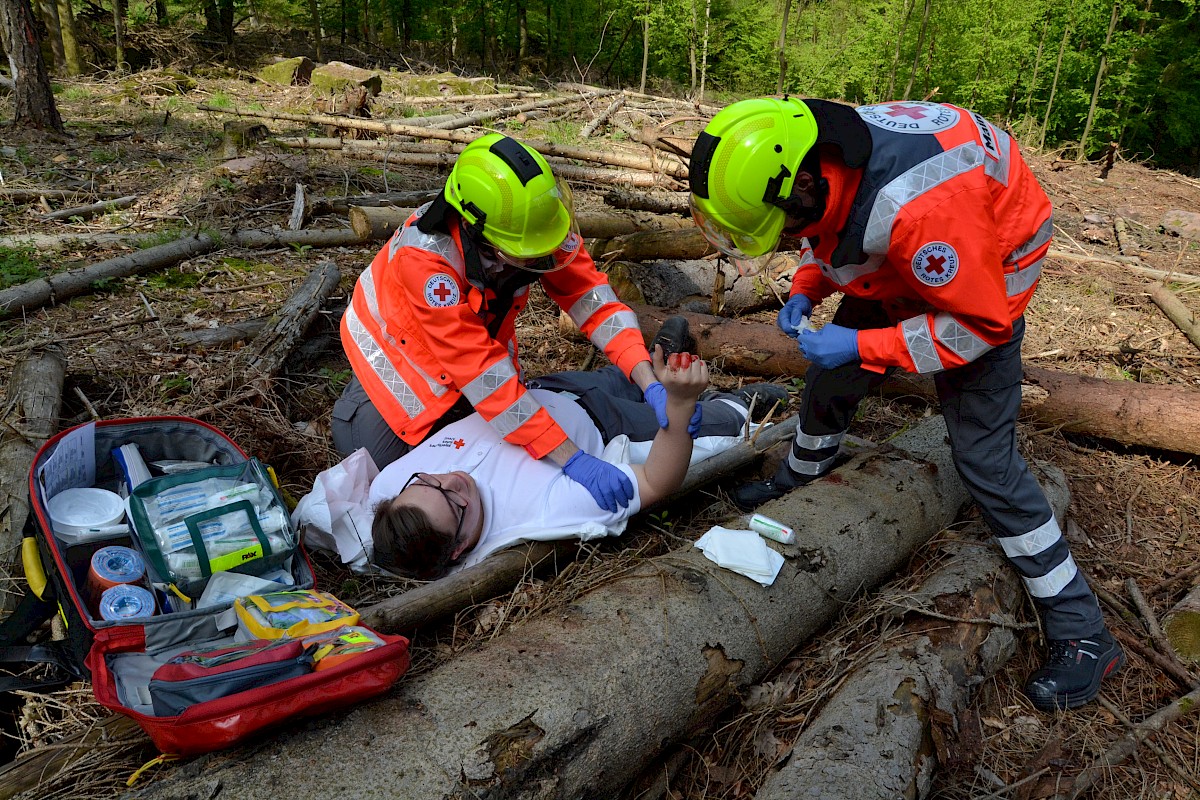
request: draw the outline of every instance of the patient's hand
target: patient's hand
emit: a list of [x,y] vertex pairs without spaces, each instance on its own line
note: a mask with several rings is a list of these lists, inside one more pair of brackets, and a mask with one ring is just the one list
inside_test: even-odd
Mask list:
[[660,379],[671,401],[694,403],[698,397],[709,386],[709,372],[706,362],[694,355],[687,353],[671,354],[661,369],[661,351],[656,347],[655,360],[656,373]]

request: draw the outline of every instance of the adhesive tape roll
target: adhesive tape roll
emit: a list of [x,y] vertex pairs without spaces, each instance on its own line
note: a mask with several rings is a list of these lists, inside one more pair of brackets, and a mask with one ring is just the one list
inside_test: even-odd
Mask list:
[[155,612],[155,604],[153,596],[147,589],[136,585],[119,584],[104,591],[99,601],[99,611],[102,619],[112,621],[126,620],[153,616]]
[[87,582],[88,593],[94,603],[98,603],[106,590],[118,585],[134,583],[142,579],[145,573],[145,565],[141,554],[129,547],[113,545],[98,549],[91,558]]

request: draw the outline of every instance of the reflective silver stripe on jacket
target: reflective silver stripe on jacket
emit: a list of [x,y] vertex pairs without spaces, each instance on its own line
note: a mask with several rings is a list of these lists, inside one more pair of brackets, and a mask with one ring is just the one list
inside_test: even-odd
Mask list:
[[1007,186],[1010,167],[1011,139],[1008,134],[1002,131],[996,131],[1000,153],[999,160],[987,159],[985,163],[985,174],[1003,185]]
[[931,333],[927,324],[925,314],[902,321],[902,329],[910,357],[914,363],[917,372],[924,374],[942,371],[944,367],[936,350]]
[[614,314],[606,319],[595,329],[590,338],[593,344],[601,351],[605,351],[613,339],[622,332],[629,329],[638,330],[640,335],[636,315],[631,311],[624,311]]
[[491,365],[464,386],[461,390],[473,407],[492,395],[501,385],[518,376],[510,358],[505,358]]
[[993,347],[967,329],[956,319],[947,312],[939,312],[934,316],[933,329],[938,341],[965,361],[970,363]]
[[424,405],[384,354],[360,320],[354,308],[351,304],[346,310],[344,318],[350,335],[375,374],[411,418],[415,418],[426,409]]
[[[393,260],[399,248],[410,247],[424,250],[442,258],[458,273],[459,277],[465,276],[465,265],[461,251],[449,234],[439,233],[426,234],[418,228],[414,219],[413,224],[405,225],[399,229],[389,245],[389,258]],[[425,204],[417,210],[415,218],[419,219],[431,204]]]
[[801,448],[811,450],[818,450],[840,445],[845,435],[845,431],[826,435],[817,436],[804,433],[798,426],[795,438],[795,445]]
[[534,414],[542,407],[530,393],[525,392],[510,407],[489,421],[502,437],[507,437],[531,419]]
[[1034,598],[1048,598],[1057,596],[1071,581],[1077,574],[1078,570],[1072,556],[1068,555],[1063,562],[1043,576],[1035,578],[1022,578],[1028,591]]
[[885,254],[872,254],[862,264],[849,264],[835,268],[823,262],[818,262],[823,273],[832,281],[840,286],[844,286],[863,276],[876,272],[885,259]]
[[568,314],[575,324],[582,329],[585,322],[606,304],[620,302],[610,285],[604,284],[593,288],[587,292],[574,303],[569,310]]
[[824,474],[832,465],[836,458],[836,454],[820,461],[808,461],[800,459],[793,453],[789,453],[788,462],[790,468],[794,471],[799,474],[810,476],[818,476]]
[[869,253],[886,254],[896,216],[905,205],[938,186],[981,165],[985,158],[983,148],[975,142],[968,142],[939,154],[911,168],[895,178],[879,191],[872,208],[863,241],[863,250]]
[[[1040,225],[1032,237],[1012,251],[1004,260],[1005,266],[1017,266],[1020,260],[1049,243],[1053,237],[1053,214]],[[1045,258],[1042,258],[1014,272],[1005,274],[1006,294],[1010,297],[1019,295],[1030,289],[1040,277]]]
[[1034,556],[1048,549],[1057,543],[1062,538],[1061,531],[1056,519],[1052,516],[1046,523],[1031,531],[1017,536],[996,537],[1006,555],[1011,558],[1022,556]]
[[[368,266],[360,275],[359,282],[363,297],[374,322],[381,332],[385,341],[395,349],[400,351],[412,369],[424,380],[435,397],[439,397],[447,391],[447,387],[437,381],[403,352],[402,347],[390,331],[378,307],[372,267]],[[359,349],[369,361],[373,361],[380,350],[379,344],[372,339],[369,348],[364,348],[359,341]],[[361,325],[356,315],[355,319]]]

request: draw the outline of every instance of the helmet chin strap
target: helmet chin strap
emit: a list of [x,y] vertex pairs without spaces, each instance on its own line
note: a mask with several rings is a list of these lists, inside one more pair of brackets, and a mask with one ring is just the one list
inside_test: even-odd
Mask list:
[[771,203],[785,212],[788,218],[785,230],[797,231],[820,220],[826,211],[829,191],[829,182],[821,175],[821,166],[817,147],[813,147],[805,156],[798,169],[797,179],[806,172],[812,178],[812,184],[806,187],[798,187],[794,181],[790,196],[786,198],[778,198]]

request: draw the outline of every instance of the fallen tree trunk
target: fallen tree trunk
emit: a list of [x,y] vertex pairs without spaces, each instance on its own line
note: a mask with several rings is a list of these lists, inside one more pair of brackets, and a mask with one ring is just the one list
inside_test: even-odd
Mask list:
[[[655,160],[629,153],[604,151],[540,141],[524,142],[544,156],[560,159],[570,159],[655,173],[662,173],[678,179],[686,179],[688,174],[686,166],[677,161]],[[394,161],[398,157],[418,154],[412,148],[415,143],[399,144],[390,141],[345,139],[338,137],[303,137],[299,138],[280,138],[273,140],[282,147],[302,149],[319,149],[372,152],[385,152],[389,161]],[[460,133],[446,139],[451,143],[440,152],[457,154],[479,135]],[[550,160],[555,166],[563,162]]]
[[649,194],[619,189],[613,189],[606,193],[603,198],[605,203],[616,208],[644,211],[661,214],[669,214],[690,215],[688,192],[679,192],[667,194]]
[[337,288],[340,278],[339,268],[332,260],[319,263],[276,313],[266,320],[262,329],[248,346],[239,351],[227,378],[220,379],[226,388],[234,390],[252,390],[263,396],[268,395],[272,384],[288,355],[318,314],[322,306]]
[[1193,313],[1187,309],[1175,294],[1165,286],[1161,284],[1153,284],[1148,291],[1149,295],[1155,304],[1159,307],[1172,323],[1176,325],[1179,329],[1195,347],[1200,348],[1200,324]]
[[580,133],[580,138],[585,140],[589,138],[606,124],[608,120],[625,102],[625,95],[621,94],[617,99],[583,128]]
[[[524,622],[484,645],[406,683],[387,697],[358,707],[347,715],[254,747],[256,769],[249,770],[226,755],[197,761],[141,794],[145,800],[221,791],[222,800],[278,795],[326,797],[380,795],[401,798],[613,798],[672,742],[711,724],[742,687],[761,679],[768,669],[840,612],[847,599],[885,579],[906,563],[912,552],[953,520],[967,495],[958,482],[939,421],[918,426],[896,441],[898,448],[853,459],[831,476],[763,506],[762,512],[797,527],[798,544],[781,548],[786,560],[770,588],[719,568],[691,546],[654,558],[603,583],[567,607]],[[352,771],[312,771],[333,740],[360,741],[369,735],[372,758]]]
[[1200,664],[1200,585],[1194,587],[1191,591],[1170,610],[1164,619],[1163,629],[1171,647],[1181,660],[1195,664]]
[[0,594],[0,616],[6,617],[15,607],[23,592],[23,570],[20,553],[25,524],[29,514],[29,472],[36,450],[57,430],[66,366],[66,355],[60,347],[51,345],[29,354],[13,367],[5,395],[5,403],[0,423]]
[[[1000,669],[1015,652],[1015,616],[1026,596],[1015,572],[995,547],[969,541],[914,592],[887,595],[898,599],[893,616],[908,621],[883,650],[853,672],[806,725],[779,769],[767,777],[754,800],[781,800],[809,796],[832,800],[857,800],[868,797],[927,797],[937,763],[947,761],[947,746],[958,737],[959,715],[968,707],[973,689]],[[1062,517],[1071,498],[1064,473],[1053,467],[1043,484],[1057,516]],[[976,524],[974,533],[985,541],[991,534],[983,524]]]
[[799,259],[785,255],[776,260],[780,267],[769,275],[742,276],[736,267],[724,260],[706,259],[676,261],[662,260],[637,262],[615,261],[604,267],[610,283],[622,301],[719,316],[732,316],[782,306],[790,289],[792,276],[800,263]]
[[101,214],[130,207],[137,201],[138,195],[132,195],[99,202],[83,206],[58,210],[42,215],[41,221],[68,220],[74,217],[85,219]]
[[537,93],[523,92],[514,92],[490,94],[460,95],[453,94],[430,96],[412,96],[403,98],[402,102],[406,105],[450,105],[456,103],[469,103],[491,101],[501,101],[524,98],[535,98],[543,96]]
[[430,127],[446,130],[475,126],[494,120],[512,117],[524,112],[546,109],[573,103],[581,103],[591,99],[612,95],[620,91],[608,89],[589,92],[581,95],[555,98],[543,99],[506,108],[478,112],[457,117],[448,121],[436,123]]
[[265,326],[268,318],[262,317],[211,328],[205,328],[173,332],[171,337],[173,342],[179,346],[199,348],[214,348],[253,338],[259,334]]
[[194,235],[128,255],[106,260],[80,269],[58,273],[45,278],[40,278],[0,291],[0,320],[25,311],[91,291],[97,281],[124,277],[174,264],[186,258],[213,250],[217,247],[217,239],[207,234]]
[[151,741],[130,717],[111,715],[101,719],[83,732],[56,743],[39,747],[18,756],[12,761],[0,767],[0,800],[7,800],[31,789],[40,789],[39,796],[46,796],[46,786],[60,771],[70,767],[76,770],[99,769],[110,769],[117,757],[117,751],[150,752],[154,749]]
[[697,259],[716,252],[704,237],[701,231],[692,225],[676,230],[640,232],[588,243],[589,251],[597,260],[606,255],[610,260],[641,261],[664,259],[678,260]]
[[[1041,425],[1130,445],[1200,455],[1200,392],[1189,387],[1099,379],[1025,364],[1024,373],[1027,388],[1021,404],[1022,416]],[[773,325],[685,312],[702,357],[725,370],[767,377],[802,376],[809,365],[793,342]],[[916,396],[936,403],[936,393],[931,378],[900,372],[884,385],[883,392],[890,396]],[[635,306],[647,342],[654,336],[665,318],[677,312],[673,309]]]
[[[386,632],[407,632],[455,613],[474,604],[488,600],[515,587],[523,576],[557,571],[559,563],[574,560],[579,544],[573,541],[537,542],[504,550],[473,566],[361,610],[363,622],[368,626]],[[663,503],[669,503],[715,478],[747,465],[767,449],[793,435],[797,419],[793,418],[764,430],[754,442],[746,442],[691,467],[682,486]]]
[[[692,224],[690,220],[652,215],[615,212],[579,212],[576,216],[581,235],[587,238],[611,238],[641,231],[681,229]],[[414,212],[413,208],[387,207],[355,207],[349,209],[349,221],[354,232],[363,240],[386,240]]]
[[114,198],[122,196],[120,192],[111,190],[71,189],[45,188],[41,189],[33,188],[9,188],[0,190],[0,200],[16,203],[36,202],[41,199],[67,200],[87,195],[103,198]]
[[442,189],[435,189],[385,193],[370,195],[335,197],[329,198],[312,198],[311,213],[315,216],[333,213],[347,214],[352,207],[385,207],[389,206],[406,207],[415,207],[431,201],[442,193]]
[[16,234],[0,237],[0,247],[11,248],[29,247],[39,251],[50,250],[58,250],[68,248],[105,247],[114,245],[136,247],[140,241],[156,238],[154,234],[132,234],[72,232],[60,234],[42,234],[38,233]]

